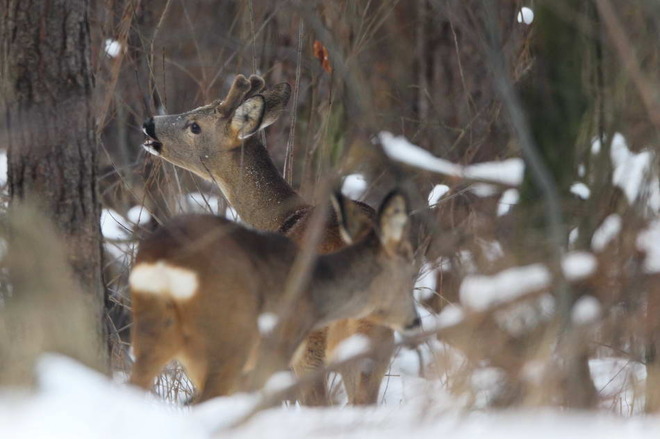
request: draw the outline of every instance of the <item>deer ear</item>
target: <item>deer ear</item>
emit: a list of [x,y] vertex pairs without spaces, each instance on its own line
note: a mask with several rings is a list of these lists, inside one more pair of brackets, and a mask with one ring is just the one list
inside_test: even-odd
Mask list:
[[265,98],[259,94],[248,99],[235,110],[231,122],[231,128],[240,140],[246,139],[258,131],[262,124],[265,112]]
[[336,216],[340,235],[343,241],[347,244],[352,244],[362,236],[374,225],[369,218],[356,202],[345,197],[340,191],[336,191],[331,198],[332,205]]
[[265,113],[263,121],[259,129],[265,128],[275,122],[283,112],[289,101],[291,93],[291,86],[287,83],[280,83],[268,89],[261,93],[265,101]]
[[379,235],[382,245],[389,254],[394,254],[401,245],[406,239],[407,228],[409,220],[409,208],[407,198],[400,192],[395,190],[388,194],[381,205],[378,218],[380,235]]

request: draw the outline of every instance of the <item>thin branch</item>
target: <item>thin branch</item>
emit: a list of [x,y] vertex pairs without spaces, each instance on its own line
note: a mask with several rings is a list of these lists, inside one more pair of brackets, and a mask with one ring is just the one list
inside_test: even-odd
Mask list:
[[657,91],[647,79],[640,68],[640,65],[635,56],[635,50],[627,36],[609,0],[595,0],[599,13],[605,24],[610,37],[618,54],[636,87],[642,101],[648,113],[650,120],[657,129],[660,129],[660,104]]
[[297,111],[299,96],[301,74],[302,56],[302,51],[304,35],[304,23],[301,18],[299,22],[298,41],[297,58],[296,75],[294,87],[292,115],[289,136],[287,143],[283,175],[286,181],[290,184],[292,184],[293,174],[293,158],[295,147],[295,131],[297,116]]

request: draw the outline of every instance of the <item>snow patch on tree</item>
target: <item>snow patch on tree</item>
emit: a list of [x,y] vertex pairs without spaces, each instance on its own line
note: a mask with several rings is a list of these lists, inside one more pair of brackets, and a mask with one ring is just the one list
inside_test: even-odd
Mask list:
[[534,13],[532,9],[528,7],[522,7],[518,13],[517,18],[517,22],[520,23],[524,24],[529,25],[533,22],[534,18]]
[[616,238],[620,232],[622,227],[622,218],[617,214],[611,214],[603,220],[602,224],[598,228],[593,234],[591,243],[592,249],[598,252],[603,251],[612,240]]
[[639,233],[636,243],[639,250],[645,252],[644,268],[647,273],[660,273],[660,218],[652,221],[646,229]]
[[442,184],[438,184],[433,187],[428,196],[428,203],[429,207],[435,206],[442,197],[448,193],[450,189],[449,186]]

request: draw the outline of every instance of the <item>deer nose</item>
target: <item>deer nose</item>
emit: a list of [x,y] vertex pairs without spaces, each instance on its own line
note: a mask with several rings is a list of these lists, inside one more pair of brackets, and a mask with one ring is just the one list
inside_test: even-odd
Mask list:
[[416,329],[420,327],[421,325],[421,319],[418,315],[413,321],[404,328],[405,331],[411,331]]
[[155,128],[154,121],[153,117],[148,118],[143,124],[143,131],[145,134],[153,139],[157,140],[157,137],[155,132]]

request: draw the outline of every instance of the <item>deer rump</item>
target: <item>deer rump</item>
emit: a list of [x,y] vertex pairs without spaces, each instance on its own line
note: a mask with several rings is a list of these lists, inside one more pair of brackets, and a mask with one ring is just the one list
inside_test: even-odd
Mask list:
[[[131,287],[135,320],[133,343],[136,365],[131,382],[143,388],[150,388],[152,379],[169,360],[177,359],[184,367],[189,377],[198,389],[203,389],[201,397],[231,393],[240,387],[239,378],[250,354],[244,347],[255,345],[259,336],[257,325],[259,315],[273,306],[264,291],[264,286],[274,287],[284,282],[296,253],[295,245],[282,236],[250,231],[223,218],[207,215],[185,215],[174,218],[167,227],[162,227],[142,242],[129,280]],[[222,369],[223,388],[209,389],[207,373]],[[259,267],[281,267],[281,271],[268,269],[267,277]],[[256,246],[263,251],[245,251]],[[142,369],[143,364],[153,364]]]

